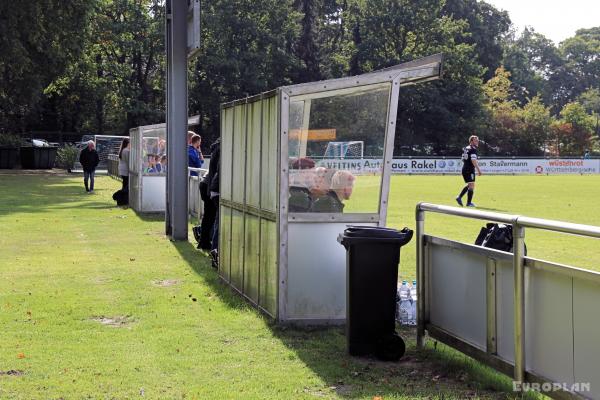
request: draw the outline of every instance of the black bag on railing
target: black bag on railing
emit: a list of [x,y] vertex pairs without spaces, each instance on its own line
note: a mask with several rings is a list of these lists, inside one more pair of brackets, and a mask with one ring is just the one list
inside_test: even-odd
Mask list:
[[[513,252],[513,238],[512,225],[492,223],[487,223],[486,227],[482,227],[474,245],[477,245],[507,252]],[[527,250],[525,246],[524,254],[527,255]]]

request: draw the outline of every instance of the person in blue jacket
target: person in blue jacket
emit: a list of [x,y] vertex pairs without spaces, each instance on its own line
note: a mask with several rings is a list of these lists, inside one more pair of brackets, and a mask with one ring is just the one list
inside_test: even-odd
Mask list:
[[[188,166],[195,168],[201,168],[203,164],[204,160],[203,156],[200,150],[201,138],[199,135],[195,134],[192,138],[190,144],[188,147]],[[198,172],[192,171],[190,173],[191,176],[198,176]]]

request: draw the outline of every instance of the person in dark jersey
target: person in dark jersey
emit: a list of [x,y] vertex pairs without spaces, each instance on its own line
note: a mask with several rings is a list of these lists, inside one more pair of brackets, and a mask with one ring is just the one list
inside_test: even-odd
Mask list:
[[463,206],[462,197],[467,193],[467,207],[475,207],[475,205],[472,201],[474,193],[475,183],[475,171],[480,177],[482,174],[478,164],[477,153],[477,149],[479,142],[478,136],[472,135],[469,139],[469,145],[463,148],[462,159],[463,163],[462,174],[464,181],[466,184],[463,188],[458,197],[456,197],[456,202],[461,206]]

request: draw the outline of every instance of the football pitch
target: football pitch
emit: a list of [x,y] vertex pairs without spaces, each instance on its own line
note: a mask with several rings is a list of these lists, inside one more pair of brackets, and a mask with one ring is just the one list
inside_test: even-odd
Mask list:
[[[40,175],[0,174],[0,278],[0,324],[3,334],[0,344],[0,399],[74,398],[221,399],[309,399],[318,398],[453,399],[475,398],[490,399],[523,398],[512,392],[511,380],[443,346],[435,346],[431,340],[425,352],[415,352],[414,335],[408,329],[402,333],[408,341],[408,354],[401,363],[382,363],[347,356],[343,329],[305,330],[278,328],[221,283],[206,257],[190,242],[171,242],[165,239],[163,217],[142,215],[115,206],[111,196],[121,183],[105,176],[98,176],[93,196],[84,192],[80,175]],[[475,203],[482,209],[600,226],[596,203],[600,193],[600,176],[484,176],[478,179]],[[459,176],[396,176],[392,178],[388,226],[414,228],[414,206],[421,201],[451,205],[463,182]],[[584,268],[600,270],[597,240],[527,229],[526,242],[531,256]],[[472,243],[485,221],[467,220],[456,217],[426,214],[426,232],[454,240]],[[377,177],[359,177],[370,184],[358,186],[351,200],[377,203]],[[412,279],[415,273],[415,239],[401,251],[401,278]]]
[[[568,222],[600,226],[600,175],[538,175],[510,176],[484,175],[477,178],[474,202],[479,210],[519,215]],[[396,228],[408,227],[415,229],[415,205],[420,202],[457,206],[455,198],[464,184],[461,177],[452,175],[446,176],[406,176],[394,175],[391,180],[387,225]],[[527,228],[525,238],[529,256],[549,261],[592,270],[600,271],[600,240]],[[485,221],[430,213],[425,214],[425,231],[429,234],[467,243],[473,243]],[[415,275],[415,239],[401,250],[401,279],[413,279]],[[372,186],[359,184],[353,196],[364,205],[362,198],[371,203],[378,186],[378,177],[359,177],[359,179],[373,180]]]

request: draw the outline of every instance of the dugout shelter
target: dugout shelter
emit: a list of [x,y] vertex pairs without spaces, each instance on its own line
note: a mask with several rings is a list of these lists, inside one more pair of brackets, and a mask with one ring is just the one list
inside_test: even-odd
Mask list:
[[[138,213],[165,212],[166,204],[166,170],[162,165],[160,170],[154,165],[157,159],[167,154],[167,146],[166,123],[135,127],[130,130],[130,149],[129,172],[130,179],[129,184],[129,205]],[[199,115],[188,118],[188,126],[199,125]],[[169,164],[167,159],[167,169]]]
[[[221,105],[221,161],[220,172],[219,271],[221,278],[255,305],[279,322],[304,324],[343,323],[346,317],[346,250],[335,241],[347,224],[385,227],[398,102],[404,86],[441,78],[443,55],[435,55],[367,74],[345,78],[281,87],[265,93]],[[331,143],[346,143],[343,155],[331,151]],[[348,150],[357,147],[351,143],[360,143],[360,152],[348,158]],[[324,194],[338,198],[334,201],[321,201]]]

